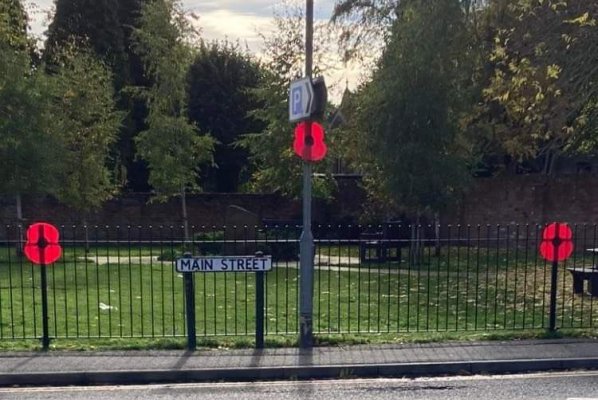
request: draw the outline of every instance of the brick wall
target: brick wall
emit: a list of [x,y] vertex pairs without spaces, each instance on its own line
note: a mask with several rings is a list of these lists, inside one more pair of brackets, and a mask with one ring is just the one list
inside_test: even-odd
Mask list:
[[446,213],[443,219],[448,223],[474,224],[517,223],[521,224],[530,223],[543,223],[553,221],[563,221],[571,223],[593,223],[598,222],[598,177],[589,175],[573,175],[557,177],[548,177],[541,175],[523,175],[494,178],[480,178],[475,180],[473,185],[463,198],[458,206]]
[[[444,213],[442,217],[443,224],[472,224],[543,223],[556,220],[572,223],[598,223],[598,177],[589,175],[552,178],[538,175],[476,179],[469,191],[456,206]],[[187,197],[190,225],[225,225],[226,206],[235,205],[245,208],[254,213],[261,219],[301,220],[301,202],[284,198],[275,194],[213,194],[205,193]],[[148,203],[149,194],[132,194],[106,203],[102,210],[91,214],[88,218],[88,224],[107,225],[111,226],[142,225],[166,226],[180,224],[180,201],[177,197],[165,203]],[[314,220],[323,223],[340,221],[347,223],[359,216],[361,205],[366,198],[355,181],[338,183],[340,192],[332,202],[314,201]],[[23,202],[23,214],[27,221],[43,220],[59,224],[81,224],[80,215],[51,198],[34,198],[24,197]],[[13,198],[0,197],[0,224],[14,223],[16,212]]]
[[[225,224],[226,208],[230,205],[237,205],[257,214],[259,218],[284,219],[294,219],[300,217],[301,206],[299,202],[285,199],[275,194],[258,195],[246,194],[199,194],[188,196],[187,202],[190,225],[214,225],[221,226]],[[91,225],[127,226],[144,225],[165,226],[181,224],[181,203],[179,198],[174,198],[165,203],[149,202],[150,198],[149,194],[131,194],[106,202],[102,209],[89,215],[86,222]],[[81,224],[81,218],[80,214],[49,197],[39,198],[26,196],[23,200],[23,215],[26,221],[33,221],[42,220],[58,224]],[[6,224],[15,223],[16,210],[13,198],[0,198],[0,223]]]

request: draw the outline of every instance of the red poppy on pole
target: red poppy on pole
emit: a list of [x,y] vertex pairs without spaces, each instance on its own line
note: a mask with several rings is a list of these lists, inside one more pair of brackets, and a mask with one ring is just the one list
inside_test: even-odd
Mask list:
[[302,122],[295,127],[295,139],[293,145],[294,152],[305,161],[311,162],[320,161],[324,158],[327,152],[327,147],[324,141],[325,134],[322,125],[316,122],[311,122],[311,136],[307,135],[307,122]]
[[570,257],[573,251],[574,247],[572,239],[573,235],[571,228],[565,223],[555,223],[550,224],[544,228],[542,235],[542,241],[540,245],[540,252],[543,258],[552,262],[556,261],[558,262],[563,261]]
[[33,263],[43,265],[51,264],[58,260],[62,253],[62,249],[59,243],[59,231],[54,225],[42,222],[33,224],[28,228],[26,233],[27,239],[26,243],[24,247],[24,252],[27,258]]

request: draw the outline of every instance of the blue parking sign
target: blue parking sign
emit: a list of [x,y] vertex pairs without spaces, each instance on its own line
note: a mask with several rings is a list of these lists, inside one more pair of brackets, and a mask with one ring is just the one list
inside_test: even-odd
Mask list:
[[310,78],[304,78],[291,82],[289,97],[289,122],[295,122],[310,118],[312,103],[314,95],[312,83]]

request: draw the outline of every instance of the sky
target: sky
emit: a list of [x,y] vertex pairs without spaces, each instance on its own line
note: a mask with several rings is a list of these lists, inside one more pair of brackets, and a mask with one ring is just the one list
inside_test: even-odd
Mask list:
[[[182,0],[182,4],[185,10],[199,16],[198,24],[201,29],[202,37],[209,40],[219,39],[239,40],[241,44],[247,45],[250,50],[258,56],[262,50],[262,41],[259,36],[259,32],[267,32],[271,29],[271,25],[275,8],[281,5],[281,0]],[[23,2],[30,4],[28,10],[30,17],[31,32],[40,38],[47,28],[49,15],[53,7],[54,0],[27,0]],[[331,72],[331,77],[326,77],[327,81],[333,82],[336,87],[329,90],[333,101],[338,99],[344,89],[345,81],[355,85],[357,80],[357,73],[353,70],[341,70]],[[314,0],[314,12],[316,20],[330,20],[335,0]],[[296,0],[300,4],[304,4],[304,0]]]
[[[183,7],[187,11],[198,14],[200,18],[199,24],[206,39],[219,39],[228,38],[234,40],[238,39],[247,43],[253,51],[259,51],[260,41],[257,34],[259,30],[269,29],[275,7],[280,5],[280,0],[182,0]],[[32,31],[35,35],[41,35],[47,27],[47,12],[52,9],[54,0],[31,0],[26,3],[35,4],[34,8],[29,9]],[[335,0],[314,0],[315,15],[316,19],[328,20],[330,18]]]

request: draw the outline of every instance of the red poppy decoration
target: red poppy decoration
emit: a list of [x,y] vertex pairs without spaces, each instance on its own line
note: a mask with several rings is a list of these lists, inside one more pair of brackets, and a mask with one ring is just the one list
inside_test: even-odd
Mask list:
[[555,222],[545,227],[542,234],[542,241],[540,245],[540,252],[543,258],[551,262],[558,261],[563,261],[570,257],[573,251],[574,247],[572,240],[573,236],[572,230],[570,228],[566,223],[557,223]]
[[295,139],[293,145],[294,152],[305,161],[311,162],[320,161],[324,158],[327,152],[327,147],[324,141],[325,134],[322,125],[316,122],[311,122],[311,135],[307,135],[307,122],[302,122],[296,126],[295,133]]
[[26,231],[27,241],[24,248],[24,252],[27,258],[34,264],[42,264],[46,265],[56,262],[60,257],[62,253],[62,249],[59,243],[59,232],[57,228],[49,223],[34,223]]

